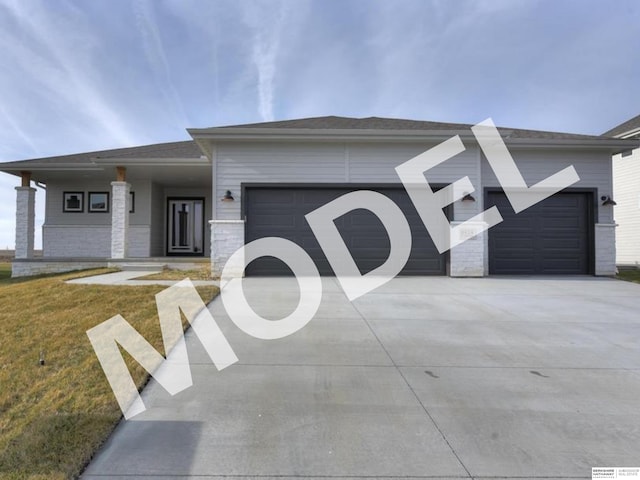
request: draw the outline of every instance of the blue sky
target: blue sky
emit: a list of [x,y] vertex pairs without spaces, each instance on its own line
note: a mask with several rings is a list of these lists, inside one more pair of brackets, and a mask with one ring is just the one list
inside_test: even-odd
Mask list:
[[[76,1],[0,0],[0,161],[6,161],[186,139],[186,128],[324,115],[381,116],[472,123],[491,117],[500,126],[599,134],[640,112],[640,3],[635,0],[417,0],[383,0],[194,1],[108,0]],[[13,246],[16,177],[0,174],[0,248]],[[37,193],[37,227],[43,222],[43,193]]]

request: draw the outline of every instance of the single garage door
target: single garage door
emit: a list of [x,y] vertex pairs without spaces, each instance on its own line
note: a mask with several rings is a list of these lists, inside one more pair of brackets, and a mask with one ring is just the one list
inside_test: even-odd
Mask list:
[[496,205],[505,220],[489,230],[489,274],[590,274],[591,195],[586,193],[561,192],[519,213],[515,214],[506,196],[501,192],[489,192],[487,206]]
[[[258,238],[273,236],[288,239],[301,246],[314,261],[321,275],[335,275],[304,217],[308,213],[346,193],[367,187],[346,188],[342,187],[327,188],[299,187],[292,188],[276,187],[246,187],[244,196],[246,220],[245,239],[247,243]],[[388,257],[390,243],[384,227],[378,218],[367,209],[355,209],[334,221],[361,273],[367,273],[382,264]],[[408,221],[412,232],[412,250],[410,258],[401,275],[446,275],[445,256],[438,253],[404,188],[376,188],[376,190],[390,198],[400,207]],[[290,275],[291,271],[283,262],[272,257],[263,257],[249,263],[245,275]]]

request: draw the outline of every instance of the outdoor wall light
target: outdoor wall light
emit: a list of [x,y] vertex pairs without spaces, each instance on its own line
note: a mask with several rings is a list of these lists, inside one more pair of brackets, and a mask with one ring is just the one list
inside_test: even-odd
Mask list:
[[469,193],[465,193],[461,200],[463,202],[475,202],[475,198]]
[[234,198],[230,190],[228,190],[224,193],[226,194],[221,198],[221,201],[226,202],[230,202],[234,201]]
[[608,195],[604,196],[602,196],[601,199],[603,201],[602,205],[605,206],[610,206],[608,205],[614,206],[618,204]]

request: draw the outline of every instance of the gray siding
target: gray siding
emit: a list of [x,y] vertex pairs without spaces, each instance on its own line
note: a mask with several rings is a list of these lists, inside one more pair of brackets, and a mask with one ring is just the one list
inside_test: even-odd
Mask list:
[[[510,148],[511,153],[526,183],[530,186],[548,177],[569,166],[573,165],[581,180],[571,187],[596,188],[598,197],[605,195],[612,195],[611,160],[606,151],[599,152],[558,150],[519,150]],[[482,187],[500,187],[497,179],[488,162],[483,157],[482,162]],[[611,207],[602,207],[598,201],[598,211],[596,215],[596,222],[603,223],[611,223],[613,219],[613,211]]]
[[[47,187],[45,211],[46,215],[43,227],[43,254],[48,257],[91,257],[106,258],[110,257],[111,239],[111,205],[108,213],[89,213],[87,206],[89,192],[105,191],[111,193],[111,182],[70,182],[64,183],[48,182]],[[150,256],[151,186],[150,181],[137,181],[131,183],[131,191],[135,192],[135,212],[130,215],[129,255],[133,257],[146,257]],[[84,192],[84,212],[63,212],[63,192]]]
[[151,256],[165,256],[166,242],[166,222],[165,218],[166,214],[166,201],[163,187],[155,183],[151,185],[151,233],[150,246]]
[[[111,225],[111,213],[91,213],[87,212],[88,193],[103,191],[111,193],[111,183],[106,182],[78,182],[56,183],[51,182],[47,183],[46,200],[46,218],[45,225]],[[150,225],[150,182],[146,181],[131,182],[131,191],[135,192],[135,213],[130,215],[130,225]],[[84,212],[63,212],[63,191],[84,192],[85,202]]]
[[[248,183],[362,183],[366,184],[385,183],[401,183],[394,168],[430,148],[431,144],[360,144],[320,143],[280,144],[270,143],[252,144],[224,143],[218,145],[216,154],[217,168],[216,188],[219,197],[227,190],[231,189],[235,202],[215,202],[218,221],[239,219],[241,215],[241,183]],[[474,148],[468,150],[429,171],[426,176],[431,183],[449,183],[468,175],[474,187],[479,184],[478,152]],[[455,218],[463,220],[477,213],[477,204],[455,203]]]

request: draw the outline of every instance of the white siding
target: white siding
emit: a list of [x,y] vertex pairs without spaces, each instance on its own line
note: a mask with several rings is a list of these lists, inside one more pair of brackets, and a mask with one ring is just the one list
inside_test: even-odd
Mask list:
[[[111,225],[94,225],[43,225],[43,256],[51,258],[111,258]],[[149,246],[150,227],[146,225],[135,225],[129,227],[128,240],[128,256],[136,258],[150,257]]]
[[[401,183],[394,168],[430,148],[434,144],[355,144],[321,143],[280,144],[272,143],[250,144],[223,143],[217,146],[216,186],[219,197],[227,190],[231,190],[235,202],[215,202],[218,220],[232,220],[241,218],[241,183],[360,183],[365,184],[388,183]],[[426,173],[427,179],[434,184],[447,184],[468,175],[474,187],[479,185],[478,151],[471,148]],[[463,220],[478,212],[478,204],[455,203],[455,219]]]
[[616,260],[619,265],[640,265],[640,149],[635,149],[632,155],[624,157],[617,155],[613,157],[613,178],[614,182],[613,197],[617,204],[614,208],[615,221],[619,225],[616,231],[616,247],[617,253]]

